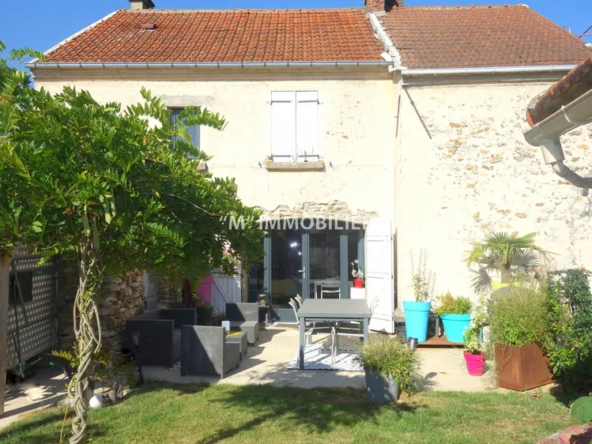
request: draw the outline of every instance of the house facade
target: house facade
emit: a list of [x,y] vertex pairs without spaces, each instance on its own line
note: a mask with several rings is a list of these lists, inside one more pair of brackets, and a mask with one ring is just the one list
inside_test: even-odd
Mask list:
[[[89,90],[98,101],[120,101],[124,106],[141,100],[140,89],[145,87],[172,109],[200,105],[222,114],[229,123],[221,133],[207,128],[195,128],[195,143],[212,157],[202,168],[214,176],[236,178],[241,200],[264,211],[266,236],[264,265],[250,274],[250,294],[269,292],[279,321],[294,321],[286,301],[298,293],[307,298],[355,298],[351,263],[357,260],[366,277],[365,296],[374,308],[373,329],[393,332],[395,311],[403,299],[411,299],[411,256],[426,250],[429,268],[436,273],[436,291],[471,295],[471,274],[462,261],[463,251],[489,231],[537,232],[540,245],[557,254],[558,266],[590,263],[590,257],[574,243],[590,237],[588,201],[571,186],[557,187],[557,181],[544,174],[540,155],[523,141],[523,112],[529,99],[547,88],[590,52],[584,43],[524,6],[477,8],[419,8],[403,6],[402,2],[367,0],[363,8],[322,10],[250,11],[155,11],[150,0],[130,2],[130,9],[118,11],[48,51],[46,60],[29,64],[37,86],[57,94],[66,84]],[[567,142],[577,168],[587,166],[592,127],[570,135]]]

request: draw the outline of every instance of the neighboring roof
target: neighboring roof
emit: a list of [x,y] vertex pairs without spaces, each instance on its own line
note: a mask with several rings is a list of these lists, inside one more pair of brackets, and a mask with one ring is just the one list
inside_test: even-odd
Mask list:
[[443,7],[405,7],[395,8],[381,19],[395,46],[402,56],[403,65],[412,69],[422,69],[488,67],[577,64],[591,53],[582,41],[524,5],[513,6]]
[[592,89],[592,52],[588,58],[583,61],[555,84],[546,91],[532,100],[527,109],[527,120],[531,127],[535,125],[588,92]]
[[[364,10],[354,9],[283,10],[228,10],[212,11],[194,10],[190,11],[162,10],[137,11],[121,10],[50,51],[46,56],[46,62],[61,62],[65,63],[82,62],[252,62],[319,61],[381,61],[382,46],[373,36],[373,31]],[[141,27],[148,24],[156,24],[156,30],[146,30]]]

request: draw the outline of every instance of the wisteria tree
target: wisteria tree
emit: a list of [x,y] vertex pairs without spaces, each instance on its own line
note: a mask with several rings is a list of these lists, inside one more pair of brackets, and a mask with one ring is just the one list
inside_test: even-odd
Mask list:
[[[171,113],[159,100],[143,89],[143,102],[123,109],[119,103],[99,104],[89,92],[66,88],[56,96],[28,87],[28,77],[0,60],[0,253],[9,254],[18,242],[48,257],[62,255],[76,262],[79,270],[79,283],[75,301],[74,325],[80,364],[68,390],[74,401],[75,414],[71,444],[85,441],[89,378],[93,370],[93,356],[101,345],[101,329],[97,301],[100,287],[106,275],[116,276],[135,269],[148,270],[154,275],[178,283],[185,277],[196,280],[209,274],[214,267],[233,273],[237,262],[250,263],[262,255],[261,233],[256,223],[260,213],[243,205],[237,197],[235,180],[216,178],[198,171],[198,162],[209,159],[204,152],[192,145],[185,126],[198,124],[222,130],[226,121],[219,115],[201,108],[186,108],[179,117],[179,125],[171,124]],[[240,229],[232,229],[227,221],[230,216],[247,221]],[[13,55],[25,57],[28,51]]]

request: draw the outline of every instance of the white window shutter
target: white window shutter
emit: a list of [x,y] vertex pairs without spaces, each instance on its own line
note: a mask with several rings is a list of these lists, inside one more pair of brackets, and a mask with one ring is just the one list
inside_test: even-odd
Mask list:
[[296,149],[296,92],[272,92],[272,156],[274,161],[279,162],[289,162],[294,160]]
[[296,142],[298,161],[315,160],[319,156],[318,141],[318,93],[315,91],[296,92]]
[[370,322],[370,329],[394,334],[394,304],[395,300],[394,289],[394,259],[391,220],[384,218],[375,218],[370,220],[365,232],[366,248],[366,260],[365,264],[367,301],[372,311],[372,316]]

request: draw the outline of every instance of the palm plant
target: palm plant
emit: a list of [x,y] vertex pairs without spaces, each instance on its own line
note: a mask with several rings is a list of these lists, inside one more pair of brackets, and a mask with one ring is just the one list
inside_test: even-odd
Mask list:
[[465,261],[469,267],[476,265],[478,269],[473,271],[476,275],[472,285],[476,291],[481,292],[491,288],[491,276],[494,272],[499,275],[502,283],[510,283],[518,280],[522,276],[527,275],[549,259],[551,253],[536,245],[534,240],[536,233],[531,233],[520,237],[515,233],[498,232],[489,234],[483,242],[474,242],[472,249],[466,252]]

